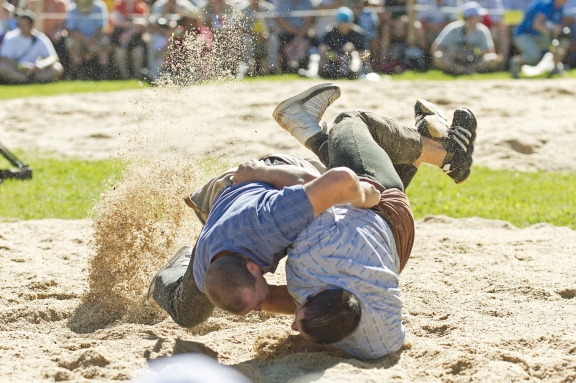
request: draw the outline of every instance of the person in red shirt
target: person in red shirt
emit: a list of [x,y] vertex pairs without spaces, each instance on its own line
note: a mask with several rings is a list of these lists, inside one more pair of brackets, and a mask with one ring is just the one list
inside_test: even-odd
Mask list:
[[120,75],[123,79],[127,79],[131,77],[137,78],[141,78],[146,52],[146,45],[143,39],[143,35],[146,31],[149,12],[148,6],[141,0],[117,0],[112,11],[111,20],[114,26],[111,39],[112,44],[114,48],[114,60]]

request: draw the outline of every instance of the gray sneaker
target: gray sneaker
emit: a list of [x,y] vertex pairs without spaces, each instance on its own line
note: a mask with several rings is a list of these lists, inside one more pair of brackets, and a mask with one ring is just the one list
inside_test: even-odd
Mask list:
[[435,140],[440,140],[445,137],[449,126],[447,119],[443,111],[439,107],[434,104],[422,99],[418,99],[414,107],[416,127],[421,135]]
[[301,93],[282,102],[277,106],[272,115],[279,125],[295,137],[300,143],[305,144],[309,138],[323,131],[319,123],[325,111],[341,94],[339,87],[332,83],[324,83],[313,87]]
[[150,282],[147,294],[147,301],[152,300],[158,275],[163,271],[167,269],[186,266],[186,268],[189,264],[192,256],[193,248],[189,246],[185,246],[180,248],[170,261],[160,270],[157,272]]

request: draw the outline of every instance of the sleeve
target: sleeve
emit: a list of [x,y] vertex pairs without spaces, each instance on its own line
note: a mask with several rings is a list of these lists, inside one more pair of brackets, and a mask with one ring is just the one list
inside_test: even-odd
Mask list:
[[101,28],[106,28],[104,27],[108,26],[109,21],[109,17],[107,8],[106,7],[103,3],[99,5],[101,16],[101,20],[100,18],[101,24]]
[[65,29],[70,30],[76,30],[76,28],[75,15],[73,11],[69,12],[67,18],[65,22]]
[[482,24],[479,24],[479,26],[484,28],[480,28],[481,33],[482,32],[483,36],[481,49],[486,50],[494,50],[494,45],[491,34],[488,28]]
[[3,43],[1,44],[0,45],[0,57],[4,57],[15,60],[16,58],[14,46],[13,39],[4,39]]
[[435,43],[439,45],[439,46],[446,47],[450,46],[452,44],[454,27],[450,24],[449,25],[445,27],[437,37],[435,41]]
[[45,34],[41,34],[37,37],[42,43],[42,47],[41,58],[43,59],[51,55],[56,54],[56,52],[52,44],[52,43]]
[[265,215],[269,215],[285,240],[291,243],[298,235],[314,218],[314,211],[309,199],[301,185],[294,185],[296,186],[287,187],[273,194],[263,202],[262,211]]

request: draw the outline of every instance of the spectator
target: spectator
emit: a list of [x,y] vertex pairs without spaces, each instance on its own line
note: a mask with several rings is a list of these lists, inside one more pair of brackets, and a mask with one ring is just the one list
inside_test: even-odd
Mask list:
[[508,62],[511,45],[511,38],[508,27],[504,22],[504,14],[505,12],[503,2],[502,0],[476,0],[487,12],[482,21],[490,30],[494,40],[496,52],[502,54],[502,63],[505,67]]
[[[68,59],[63,32],[66,19],[60,16],[64,14],[67,14],[68,2],[63,0],[42,0],[42,10],[44,14],[42,30],[51,41],[55,49],[66,72],[68,68]],[[29,6],[34,5],[30,1]]]
[[209,0],[204,10],[206,17],[206,23],[214,32],[223,28],[231,27],[232,21],[234,14],[234,7],[226,2],[226,0]]
[[121,78],[126,79],[130,78],[130,68],[132,71],[132,77],[137,78],[141,78],[145,60],[146,45],[142,37],[146,31],[149,12],[147,5],[141,0],[117,0],[115,4],[111,17],[114,27],[111,38],[111,42],[114,49],[114,60],[117,68],[120,74]]
[[[384,0],[385,12],[380,14],[380,56],[379,61],[382,63],[391,63],[394,67],[402,60],[402,52],[405,47],[407,32],[408,21],[406,5],[406,0]],[[387,64],[382,69],[387,72]]]
[[[311,39],[309,35],[309,30],[313,25],[314,17],[280,16],[276,19],[280,29],[279,37],[280,41],[280,49],[285,67],[296,71],[301,65],[301,61],[307,57],[308,51],[311,44]],[[312,11],[314,8],[310,0],[274,0],[273,3],[277,12],[282,13],[297,11]]]
[[60,79],[63,73],[63,67],[59,62],[58,57],[51,42],[46,35],[34,29],[35,15],[30,11],[23,11],[18,18],[18,28],[7,33],[0,49],[0,81],[9,83],[22,84],[33,82],[51,82]]
[[376,39],[377,32],[379,25],[379,19],[378,15],[375,11],[369,4],[368,0],[363,0],[353,9],[355,17],[356,23],[359,26],[364,30],[364,40],[366,49],[372,52],[376,51],[374,46]]
[[[314,37],[316,44],[314,45],[318,45],[322,39],[331,28],[335,25],[336,21],[336,17],[335,13],[330,15],[316,16],[315,19],[313,29],[314,27]],[[315,7],[315,9],[320,11],[325,10],[335,10],[345,5],[342,0],[320,0]]]
[[354,15],[352,9],[345,7],[340,7],[336,19],[336,24],[324,37],[319,45],[320,63],[319,73],[321,77],[336,79],[339,78],[348,78],[350,79],[358,77],[362,68],[362,58],[368,58],[369,54],[366,50],[364,38],[364,31],[354,23]]
[[431,45],[446,26],[457,19],[457,0],[417,0],[417,3],[420,7],[416,13],[416,31],[418,44],[424,52],[428,52]]
[[[559,37],[563,30],[563,8],[567,0],[535,0],[529,7],[522,22],[515,28],[513,40],[516,47],[519,51],[519,55],[513,57],[510,62],[510,71],[513,77],[518,78],[522,64],[535,65],[544,57],[544,53],[550,48],[553,40]],[[554,66],[549,75],[563,72],[563,66],[562,61],[566,53],[566,50],[570,43],[569,39],[562,38],[557,40],[558,44],[553,51],[553,56]]]
[[169,66],[165,59],[171,37],[174,33],[178,45],[182,42],[181,36],[185,31],[183,24],[186,24],[186,19],[193,20],[193,22],[202,24],[202,35],[209,33],[210,43],[211,45],[212,34],[207,31],[203,23],[203,15],[200,10],[187,0],[157,0],[152,7],[151,11],[153,20],[150,27],[150,40],[148,50],[148,66],[149,78],[153,80],[157,79],[165,64]]
[[565,25],[569,25],[572,34],[572,38],[571,47],[568,52],[565,62],[572,68],[576,67],[576,51],[575,47],[576,43],[576,0],[568,0],[564,8],[564,21]]
[[11,4],[3,0],[0,0],[0,46],[6,33],[11,30],[17,28],[16,22],[13,16],[14,8]]
[[[244,58],[246,72],[252,75],[256,74],[256,68],[259,68],[260,73],[275,73],[277,69],[279,44],[278,31],[278,27],[274,18],[262,18],[258,19],[254,16],[256,12],[274,12],[274,6],[266,0],[250,0],[249,4],[244,7],[241,11],[244,18],[242,27],[244,32],[245,45]],[[264,58],[262,65],[256,65],[260,57]]]
[[92,63],[92,61],[97,60],[99,74],[90,76],[101,80],[110,78],[109,70],[110,42],[107,34],[108,20],[108,11],[104,2],[100,0],[77,0],[71,5],[65,25],[68,35],[66,42],[66,46],[70,62],[71,78],[86,79],[90,71],[87,65]]
[[493,41],[490,32],[486,26],[480,22],[486,12],[477,2],[466,2],[463,7],[463,20],[455,21],[445,27],[432,45],[431,52],[435,66],[446,73],[455,75],[470,74],[478,72],[489,72],[497,69],[503,58],[495,53]]

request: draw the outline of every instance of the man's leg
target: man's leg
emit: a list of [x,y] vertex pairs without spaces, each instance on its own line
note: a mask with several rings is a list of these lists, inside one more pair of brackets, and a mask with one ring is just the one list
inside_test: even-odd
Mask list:
[[394,188],[404,191],[404,186],[394,167],[389,155],[376,143],[364,118],[366,117],[364,112],[344,112],[337,117],[334,125],[330,131],[329,135],[328,148],[330,160],[329,168],[343,166],[348,167],[361,177],[365,177],[373,180],[388,188]]
[[174,321],[183,327],[192,328],[206,321],[211,315],[214,309],[214,305],[209,300],[206,295],[199,290],[194,279],[193,272],[193,268],[195,249],[188,246],[185,246],[179,250],[171,261],[161,270],[154,277],[149,289],[148,298],[152,297],[159,305],[163,309],[168,312]]

